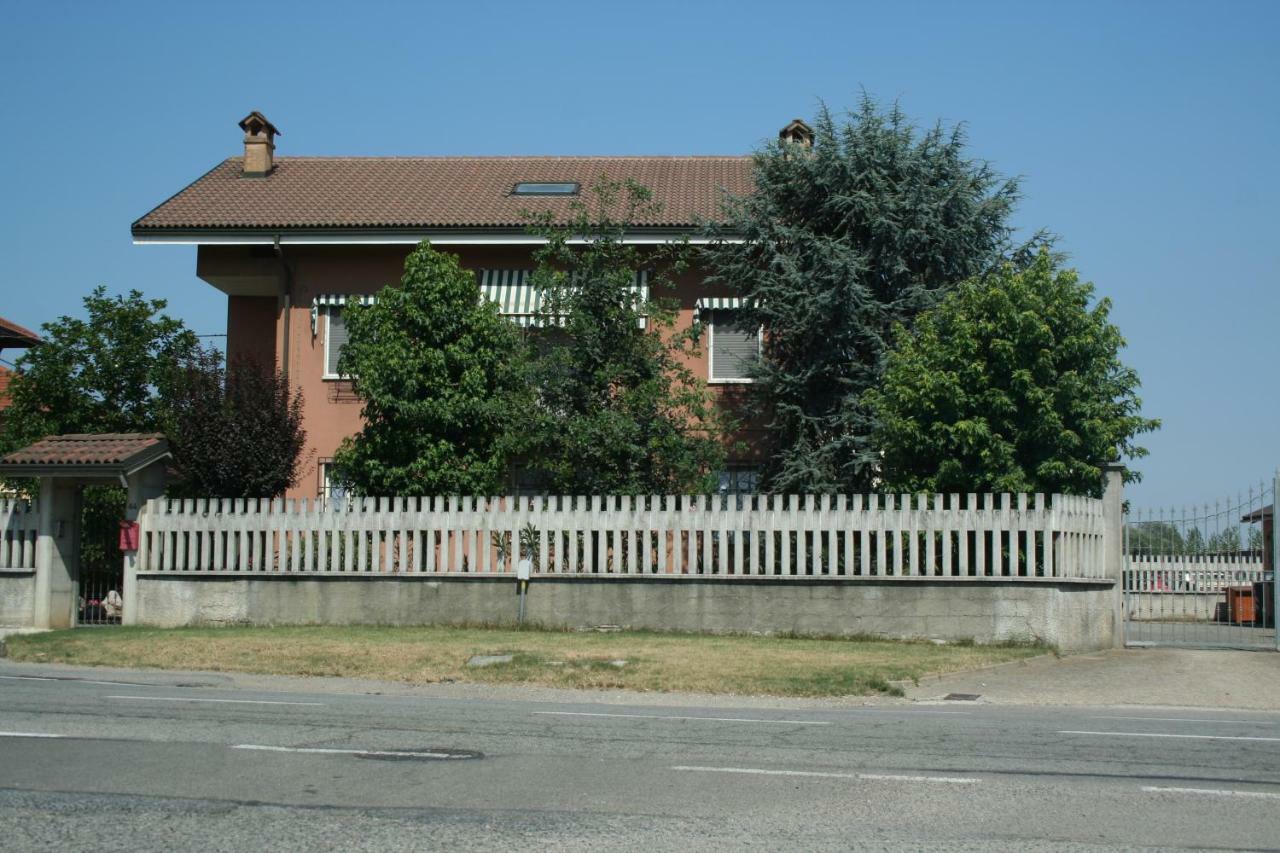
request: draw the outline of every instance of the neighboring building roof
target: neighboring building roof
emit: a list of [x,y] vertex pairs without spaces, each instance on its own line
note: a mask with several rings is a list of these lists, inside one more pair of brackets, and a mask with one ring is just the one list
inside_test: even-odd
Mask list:
[[[522,228],[529,223],[521,211],[551,211],[563,222],[574,200],[590,201],[588,187],[603,175],[613,180],[633,179],[651,190],[662,208],[659,214],[633,224],[653,228],[687,228],[719,217],[724,193],[745,194],[754,187],[751,157],[646,156],[642,157],[410,157],[404,158],[276,157],[274,170],[263,178],[242,176],[242,158],[228,159],[132,224],[134,236],[159,235],[171,232],[304,229],[308,230]],[[518,182],[577,182],[583,186],[578,197],[513,195],[512,190]]]
[[25,348],[37,345],[42,342],[41,338],[35,333],[13,322],[0,318],[0,349],[9,348]]
[[114,434],[74,434],[50,436],[0,458],[0,475],[25,476],[92,473],[113,476],[118,473],[129,474],[171,455],[167,441],[162,433],[118,433]]
[[1241,518],[1241,522],[1250,523],[1256,523],[1256,522],[1270,519],[1273,515],[1273,505],[1269,505],[1260,509],[1252,511]]

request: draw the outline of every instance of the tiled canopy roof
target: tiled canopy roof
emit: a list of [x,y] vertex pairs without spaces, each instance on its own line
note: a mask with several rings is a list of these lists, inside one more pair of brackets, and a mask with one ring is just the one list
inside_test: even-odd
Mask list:
[[742,195],[753,187],[752,159],[744,156],[705,157],[646,156],[642,157],[429,157],[413,158],[277,157],[274,171],[264,177],[242,177],[242,158],[225,161],[133,224],[135,235],[195,230],[459,228],[521,228],[528,223],[521,211],[551,211],[563,221],[574,197],[512,195],[514,184],[521,182],[577,182],[583,186],[582,200],[589,200],[588,187],[603,175],[613,180],[632,179],[649,188],[662,207],[659,214],[634,224],[657,228],[682,228],[718,218],[724,192]]
[[33,444],[0,458],[0,473],[21,474],[19,468],[46,469],[72,468],[81,469],[96,466],[118,469],[134,470],[170,454],[165,436],[158,433],[119,433],[115,434],[72,434],[47,437]]
[[0,348],[29,347],[40,343],[41,339],[37,334],[13,322],[0,318]]

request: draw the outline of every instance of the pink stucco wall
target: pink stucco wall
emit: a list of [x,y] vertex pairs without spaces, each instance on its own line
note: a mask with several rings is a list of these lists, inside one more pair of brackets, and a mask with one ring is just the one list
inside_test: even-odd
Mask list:
[[[332,456],[342,439],[357,432],[361,425],[360,404],[348,381],[324,379],[325,321],[322,312],[313,335],[311,308],[315,296],[322,294],[372,294],[400,277],[405,257],[412,246],[342,246],[289,247],[286,252],[293,269],[293,290],[288,327],[287,358],[291,383],[302,389],[307,440],[298,481],[288,497],[315,497],[320,491],[319,463]],[[257,355],[273,349],[278,366],[284,361],[285,327],[283,301],[275,296],[229,296],[227,352]],[[458,255],[465,268],[531,268],[530,247],[458,247],[440,247]],[[677,329],[687,329],[694,321],[694,301],[703,296],[724,295],[706,286],[702,274],[692,269],[677,279],[676,295],[680,305]],[[759,431],[748,427],[730,440],[747,446],[733,455],[736,460],[750,461],[758,450]],[[707,378],[709,365],[705,347],[686,361],[696,376]],[[714,391],[728,407],[736,408],[734,397],[742,392],[741,385],[712,385]],[[234,267],[239,246],[216,249],[220,266]]]

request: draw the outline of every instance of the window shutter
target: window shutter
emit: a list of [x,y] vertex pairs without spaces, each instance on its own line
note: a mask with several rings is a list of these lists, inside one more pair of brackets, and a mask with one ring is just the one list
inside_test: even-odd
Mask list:
[[326,376],[338,376],[338,360],[342,349],[348,341],[347,329],[343,320],[340,308],[335,307],[329,309],[328,316],[326,358]]
[[711,311],[712,331],[711,340],[712,380],[736,380],[749,379],[752,367],[759,357],[759,331],[742,331],[733,325],[732,312],[723,310]]

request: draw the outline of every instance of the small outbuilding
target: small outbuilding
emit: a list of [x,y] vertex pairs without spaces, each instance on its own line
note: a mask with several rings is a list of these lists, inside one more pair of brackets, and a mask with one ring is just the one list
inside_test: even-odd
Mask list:
[[[37,498],[30,507],[7,506],[5,523],[8,546],[0,548],[0,613],[17,627],[64,628],[77,624],[82,596],[79,551],[80,496],[84,485],[118,485],[127,489],[127,505],[123,528],[134,522],[145,501],[163,495],[166,483],[166,462],[172,455],[166,438],[160,433],[111,433],[50,436],[0,458],[0,477],[38,480]],[[123,612],[129,612],[133,591],[123,588]],[[34,534],[34,548],[28,547],[28,534]],[[119,589],[123,587],[124,569],[121,565]]]

